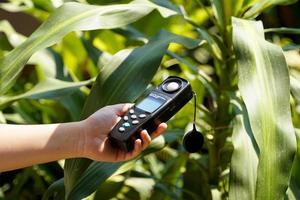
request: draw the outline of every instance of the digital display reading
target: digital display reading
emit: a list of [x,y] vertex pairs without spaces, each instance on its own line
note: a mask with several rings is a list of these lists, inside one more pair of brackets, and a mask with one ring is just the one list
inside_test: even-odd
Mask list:
[[150,113],[151,113],[160,107],[165,101],[161,99],[154,98],[154,97],[149,96],[136,105],[137,108],[141,109]]

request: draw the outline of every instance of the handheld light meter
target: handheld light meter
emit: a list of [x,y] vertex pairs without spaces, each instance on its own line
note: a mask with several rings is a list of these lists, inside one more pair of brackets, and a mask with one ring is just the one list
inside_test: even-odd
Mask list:
[[157,127],[161,123],[167,121],[181,109],[193,96],[192,89],[188,81],[182,78],[174,76],[170,76],[165,80],[157,87],[150,92],[148,96],[143,99],[135,104],[122,118],[113,129],[109,135],[109,138],[113,145],[125,151],[129,151],[133,150],[134,146],[134,141],[140,137],[140,132],[144,129],[146,129],[150,135]]

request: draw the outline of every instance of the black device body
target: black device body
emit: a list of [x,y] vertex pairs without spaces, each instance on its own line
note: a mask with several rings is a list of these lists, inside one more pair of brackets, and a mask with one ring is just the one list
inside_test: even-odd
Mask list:
[[148,96],[136,104],[127,112],[113,129],[109,135],[109,139],[113,145],[127,152],[133,150],[135,140],[140,137],[140,130],[146,129],[150,135],[154,131],[161,122],[166,122],[182,108],[193,96],[192,88],[187,80],[175,76],[171,76],[166,79],[157,87],[150,92]]

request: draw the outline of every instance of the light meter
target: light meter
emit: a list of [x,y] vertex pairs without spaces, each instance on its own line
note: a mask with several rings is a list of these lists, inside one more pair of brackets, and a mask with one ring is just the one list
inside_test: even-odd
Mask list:
[[174,76],[170,76],[165,80],[157,87],[150,92],[145,98],[135,104],[122,118],[113,129],[109,135],[109,138],[113,145],[125,151],[129,151],[133,150],[134,146],[134,141],[140,137],[140,132],[144,129],[146,129],[150,135],[157,127],[161,123],[167,121],[181,109],[193,96],[192,89],[188,81],[182,78]]

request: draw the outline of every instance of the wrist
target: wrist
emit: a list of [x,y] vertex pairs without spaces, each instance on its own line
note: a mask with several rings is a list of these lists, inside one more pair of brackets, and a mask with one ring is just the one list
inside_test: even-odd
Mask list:
[[95,132],[96,134],[98,130],[99,132],[99,128],[94,125],[97,124],[94,119],[90,117],[84,120],[77,122],[79,127],[80,127],[76,137],[77,139],[76,143],[75,141],[74,149],[76,157],[80,157],[91,158],[92,153],[95,151],[94,148],[95,139],[93,136]]
[[71,147],[72,157],[86,157],[87,151],[86,149],[87,145],[87,139],[86,128],[87,130],[86,120],[84,120],[80,121],[71,123],[73,124],[73,130],[74,135],[70,136],[71,140]]

